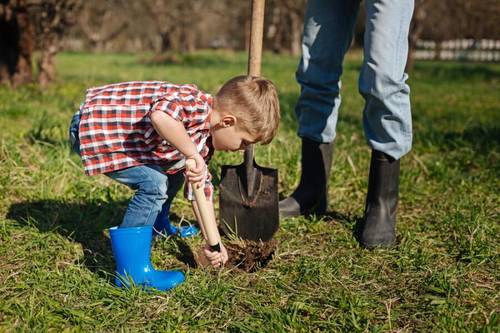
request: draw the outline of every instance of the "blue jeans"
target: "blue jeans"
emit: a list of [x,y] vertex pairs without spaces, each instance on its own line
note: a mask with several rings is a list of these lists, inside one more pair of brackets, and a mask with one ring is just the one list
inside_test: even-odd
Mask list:
[[[412,131],[409,86],[405,83],[408,76],[404,72],[408,51],[408,33],[415,0],[365,0],[364,4],[367,12],[364,40],[364,58],[359,80],[359,90],[365,100],[363,115],[363,122],[366,139],[371,148],[386,153],[397,160],[411,149],[412,139]],[[296,106],[296,113],[299,124],[298,135],[318,142],[329,143],[335,140],[338,112],[341,102],[340,90],[343,58],[351,43],[355,24],[360,4],[360,0],[310,0],[307,4],[304,26],[302,48],[302,57],[296,73],[296,78],[301,87],[301,94]]]
[[[163,169],[156,165],[140,165],[104,174],[136,191],[128,206],[122,223],[119,227],[134,227],[154,225],[157,219],[160,220],[167,218],[173,199],[183,184],[184,178],[182,171],[172,175],[164,173]],[[70,124],[69,135],[72,150],[78,154],[80,153],[79,144],[79,134],[80,112],[77,112],[73,117]]]
[[172,175],[165,174],[160,166],[153,165],[141,165],[107,173],[105,175],[135,190],[135,194],[128,205],[121,227],[153,226],[157,219],[163,219],[168,217],[171,204],[176,194],[179,190],[183,183],[184,177],[182,171]]

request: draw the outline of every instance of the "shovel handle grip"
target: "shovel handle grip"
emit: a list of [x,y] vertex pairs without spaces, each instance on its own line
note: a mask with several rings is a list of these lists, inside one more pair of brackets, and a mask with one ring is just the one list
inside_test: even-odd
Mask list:
[[[191,184],[191,185],[200,216],[201,221],[199,221],[203,226],[207,237],[207,241],[212,251],[221,252],[220,241],[220,235],[218,231],[216,222],[214,216],[210,211],[207,199],[204,192],[204,184],[200,183]],[[196,162],[192,159],[186,159],[186,168],[189,170],[196,168]]]
[[220,243],[215,244],[217,245],[209,245],[212,252],[221,252],[221,250]]

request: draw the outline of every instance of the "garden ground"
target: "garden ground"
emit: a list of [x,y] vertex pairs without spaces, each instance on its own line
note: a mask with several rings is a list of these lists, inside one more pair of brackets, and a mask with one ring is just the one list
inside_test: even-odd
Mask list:
[[[156,268],[184,270],[187,282],[168,293],[116,289],[113,284],[113,263],[107,228],[119,224],[131,194],[130,190],[103,177],[85,177],[78,157],[70,153],[66,137],[68,123],[79,104],[87,87],[116,81],[152,79],[194,84],[213,93],[227,78],[246,72],[246,54],[206,51],[181,58],[178,63],[153,63],[146,61],[151,55],[101,54],[60,54],[57,59],[59,81],[45,90],[30,85],[17,90],[0,87],[0,331],[194,331],[268,332],[355,331],[442,332],[497,331],[499,326],[499,276],[500,100],[500,65],[426,62],[417,63],[410,79],[414,127],[414,148],[401,162],[400,207],[398,217],[398,245],[392,249],[366,250],[359,246],[352,235],[355,224],[363,216],[370,152],[365,142],[361,124],[363,101],[357,92],[357,77],[362,61],[357,53],[350,54],[345,65],[343,79],[343,97],[329,191],[330,202],[328,216],[284,219],[276,236],[278,247],[273,259],[267,266],[254,273],[244,273],[229,269],[205,270],[188,266],[189,257],[202,240],[162,239],[154,243],[153,260]],[[280,169],[280,196],[289,195],[298,183],[300,173],[300,142],[295,133],[294,105],[299,88],[293,79],[297,58],[265,54],[262,73],[275,82],[280,92],[282,122],[278,136],[270,145],[257,147],[257,161],[262,165]],[[211,166],[217,183],[221,165],[239,163],[241,154],[217,153]],[[180,195],[174,202],[175,220],[192,218],[188,203]]]

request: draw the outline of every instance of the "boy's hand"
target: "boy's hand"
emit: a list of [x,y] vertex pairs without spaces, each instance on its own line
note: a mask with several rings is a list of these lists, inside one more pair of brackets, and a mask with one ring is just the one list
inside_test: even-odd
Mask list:
[[196,163],[196,167],[192,169],[186,170],[185,174],[188,181],[188,182],[193,183],[199,183],[199,182],[203,183],[205,179],[206,175],[206,171],[207,167],[205,161],[202,156],[198,153],[188,157],[189,159],[193,159]]
[[206,244],[203,250],[205,256],[213,267],[216,268],[220,267],[226,263],[228,259],[228,254],[226,249],[222,243],[220,243],[221,251],[219,252],[210,250],[210,245]]

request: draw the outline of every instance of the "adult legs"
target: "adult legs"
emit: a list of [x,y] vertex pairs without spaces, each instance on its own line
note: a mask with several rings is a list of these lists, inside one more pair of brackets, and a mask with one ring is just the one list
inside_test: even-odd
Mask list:
[[298,187],[291,196],[280,202],[279,207],[281,217],[297,216],[301,214],[312,213],[323,214],[327,207],[327,184],[331,166],[334,139],[339,107],[341,102],[340,91],[343,58],[351,43],[353,31],[359,8],[359,1],[331,0],[312,0],[307,3],[303,35],[302,50],[302,57],[296,73],[297,80],[301,87],[301,93],[295,109],[299,125],[298,134],[302,139],[301,162],[302,166],[300,182]]

